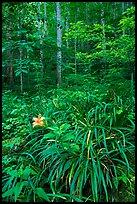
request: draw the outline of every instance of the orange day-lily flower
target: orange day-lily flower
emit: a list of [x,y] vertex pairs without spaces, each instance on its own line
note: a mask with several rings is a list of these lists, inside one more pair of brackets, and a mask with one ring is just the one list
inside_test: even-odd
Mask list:
[[43,121],[45,118],[46,117],[41,117],[41,113],[40,115],[39,113],[38,118],[34,118],[32,119],[36,122],[33,122],[33,129],[36,125],[43,126],[44,125]]

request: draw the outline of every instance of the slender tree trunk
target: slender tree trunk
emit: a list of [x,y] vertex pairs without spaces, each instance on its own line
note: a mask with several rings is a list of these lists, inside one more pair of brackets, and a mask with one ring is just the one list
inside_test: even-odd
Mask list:
[[[130,8],[130,2],[125,2],[125,9],[124,10],[128,8]],[[129,28],[127,31],[128,36],[129,35],[131,34],[131,30]],[[128,15],[128,17],[129,17],[129,16]],[[125,32],[124,31],[124,33],[125,33]]]
[[[48,36],[48,32],[47,21],[47,15],[46,2],[44,2],[44,34],[46,32],[47,37]],[[43,37],[44,37],[44,36],[43,35]]]
[[[12,63],[13,58],[13,55],[12,46],[10,42],[10,85],[13,90],[14,81],[13,76],[13,61]],[[10,20],[10,31],[9,40],[12,41],[12,34],[11,36],[12,30],[12,23]]]
[[[75,74],[77,74],[77,60],[76,56],[77,48],[77,42],[78,40],[76,36],[74,40],[74,44],[75,58]],[[77,19],[78,9],[80,8],[76,7],[75,20],[75,25],[77,21]]]
[[56,6],[57,18],[57,87],[59,87],[61,83],[61,70],[62,54],[61,48],[62,46],[62,32],[61,19],[62,21],[61,16],[61,11],[60,2],[56,2]]
[[130,2],[126,2],[126,9],[129,8]]
[[[125,6],[123,1],[122,4],[122,14],[125,10]],[[123,29],[122,34],[125,35],[125,29]]]
[[[89,2],[86,2],[85,10],[86,20],[86,24],[89,25],[90,25],[90,15]],[[86,43],[87,50],[90,50],[89,42]],[[84,42],[82,45],[84,49]]]
[[106,45],[105,41],[106,43],[105,36],[105,25],[104,14],[103,3],[101,2],[100,1],[101,5],[101,24],[103,28],[102,30],[103,34],[103,40],[104,44],[103,49],[106,50]]
[[76,57],[77,45],[77,39],[74,40],[74,44],[75,56],[75,75],[77,72],[77,61]]
[[133,6],[133,2],[130,2],[130,7]]
[[43,53],[42,46],[43,42],[42,35],[41,26],[40,13],[40,6],[41,2],[38,2],[38,15],[39,13],[38,20],[38,28],[40,43],[40,60],[41,72],[42,78],[43,76]]
[[[69,2],[66,2],[66,33],[68,33],[69,23],[69,11],[68,6]],[[66,40],[66,45],[68,49],[69,47],[69,42],[70,41]]]
[[[26,33],[26,40],[27,44],[26,49],[26,56],[27,60],[29,60],[29,56],[28,43],[28,33]],[[29,67],[28,70],[29,72]]]
[[114,18],[113,16],[114,22],[114,32],[115,40],[117,38],[116,29],[116,10],[117,2],[114,2]]
[[103,74],[106,74],[106,62],[105,58],[106,54],[106,43],[105,30],[105,26],[104,13],[103,3],[101,2],[100,1],[101,7],[101,24],[103,28],[102,30],[103,36],[103,45],[104,59],[104,63],[105,73]]
[[[28,42],[28,33],[26,33],[26,40],[27,44],[26,51],[26,56],[28,62],[29,60],[29,55]],[[30,89],[30,85],[29,74],[27,76],[28,86]],[[30,70],[29,67],[28,65],[28,67],[28,74]]]
[[[7,58],[6,63],[6,72],[5,70],[6,74],[6,84],[9,85],[10,80],[10,76],[9,72],[10,68],[10,50],[8,45],[8,49],[6,51]],[[11,41],[9,40],[10,36],[10,26],[7,26],[6,28],[6,34],[7,42]],[[7,25],[9,24],[8,19],[9,14],[8,13],[9,13],[9,9],[7,5],[6,10],[7,8],[7,12],[6,18],[7,16],[6,21]]]
[[[97,12],[95,12],[94,17],[94,24],[97,24],[98,23]],[[96,11],[97,6],[98,6],[97,2],[94,2],[93,5],[94,10]]]
[[12,13],[11,9],[9,9],[8,5],[7,8],[7,25],[10,25],[8,26],[7,27],[6,33],[7,39],[7,40],[9,43],[9,45],[7,51],[7,60],[8,58],[7,63],[6,73],[7,75],[7,82],[9,83],[10,87],[11,88],[13,89],[14,82],[13,73],[13,64],[12,62],[13,58],[12,43],[11,45],[12,41],[12,24],[11,17]]
[[[20,44],[19,51],[19,58],[20,64],[19,62],[20,66],[20,84],[21,92],[23,92],[23,78],[22,65],[22,61],[23,53],[21,45]],[[22,15],[22,10],[19,10],[19,18],[18,29],[19,33],[18,36],[21,44],[21,35],[22,23],[21,19]]]
[[[21,72],[20,77],[20,82],[21,88],[21,92],[23,92],[23,72]],[[22,60],[22,49],[20,49],[20,63]],[[21,67],[21,69],[22,69],[22,68]]]
[[90,14],[89,6],[89,2],[85,2],[85,10],[86,20],[86,24],[90,25],[88,24],[90,24],[90,19],[89,12]]

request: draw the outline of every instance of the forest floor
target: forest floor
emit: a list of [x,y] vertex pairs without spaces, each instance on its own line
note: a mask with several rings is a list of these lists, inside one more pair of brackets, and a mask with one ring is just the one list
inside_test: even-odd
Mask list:
[[[58,89],[48,90],[45,95],[42,93],[31,96],[26,92],[20,95],[9,90],[3,92],[3,113],[2,126],[3,130],[2,153],[3,185],[3,201],[9,201],[25,202],[30,201],[53,201],[58,202],[63,200],[68,201],[105,201],[128,202],[134,202],[135,196],[135,186],[134,133],[134,101],[133,97],[124,99],[114,95],[110,91],[102,92],[100,88],[89,91],[85,91],[82,87],[78,90],[73,88],[67,89]],[[98,177],[94,177],[91,173],[92,165],[102,181],[102,191],[99,190],[99,185]],[[91,183],[95,178],[98,191],[97,198],[93,187]],[[41,118],[40,124],[33,127],[34,122],[33,118]],[[87,186],[86,178],[89,183],[86,190],[84,188],[84,178]],[[101,161],[103,175],[98,171],[101,171],[98,162]],[[43,168],[47,169],[47,176],[42,173]],[[92,151],[91,150],[90,141],[93,142]],[[71,196],[73,191],[75,191],[75,197]],[[106,162],[106,155],[110,162]],[[63,183],[58,183],[60,178]],[[32,194],[35,188],[35,195]],[[80,165],[84,166],[82,170]],[[67,163],[68,166],[63,166]],[[129,173],[126,172],[129,168]],[[92,153],[94,159],[92,160]],[[91,181],[89,175],[91,174]],[[54,198],[51,196],[54,194]],[[102,198],[98,198],[102,195]]]

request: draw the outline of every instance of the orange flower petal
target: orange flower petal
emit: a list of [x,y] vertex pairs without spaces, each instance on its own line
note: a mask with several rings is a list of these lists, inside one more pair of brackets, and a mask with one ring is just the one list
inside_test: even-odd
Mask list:
[[44,118],[46,117],[41,117],[41,113],[40,115],[39,113],[38,118],[34,118],[32,119],[36,122],[33,122],[33,127],[37,126],[35,125],[43,126],[44,124],[42,120],[46,119]]

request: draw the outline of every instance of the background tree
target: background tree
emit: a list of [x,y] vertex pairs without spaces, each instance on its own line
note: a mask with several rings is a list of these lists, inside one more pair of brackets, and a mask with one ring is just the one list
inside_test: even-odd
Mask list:
[[62,25],[61,21],[62,23],[61,16],[61,11],[60,2],[57,2],[56,4],[57,20],[57,87],[59,87],[61,83],[61,71],[62,55],[61,49],[62,45]]
[[[4,20],[3,22],[3,70],[9,69],[4,67],[4,63],[12,62],[12,68],[10,68],[12,77],[10,77],[10,72],[3,71],[3,80],[5,80],[8,72],[9,72],[9,81],[14,77],[14,89],[18,89],[20,86],[20,81],[23,77],[24,90],[31,89],[35,83],[35,89],[40,89],[40,87],[48,87],[49,83],[53,88],[56,84],[56,78],[61,78],[61,80],[64,85],[71,78],[73,73],[82,74],[87,72],[91,74],[100,73],[97,77],[100,76],[101,80],[98,81],[104,80],[103,72],[105,67],[106,74],[111,72],[111,67],[117,67],[117,71],[121,70],[123,65],[117,66],[123,63],[121,58],[115,56],[119,56],[118,51],[126,39],[128,43],[128,36],[133,37],[132,29],[127,29],[123,24],[121,19],[122,17],[122,7],[123,3],[119,2],[114,3],[114,7],[108,2],[102,3],[98,2],[80,3],[61,3],[62,16],[60,29],[56,30],[57,20],[56,12],[57,8],[56,3],[52,2],[52,3],[45,2],[41,3],[41,8],[38,10],[39,3],[32,2],[27,4],[25,3],[20,4],[16,3],[7,4],[3,4],[3,18],[6,19],[6,5],[13,10],[12,14],[13,18],[18,19],[17,12],[25,6],[25,9],[21,15],[22,27],[19,32],[16,32],[18,25],[17,19],[15,21],[14,26],[14,31],[12,34],[12,40],[7,40],[5,40],[7,35],[5,30],[10,28],[10,21],[7,19],[8,27]],[[127,36],[122,40],[119,26],[122,26],[122,29],[126,31]],[[18,50],[19,46],[22,51],[22,72],[20,68],[20,58]],[[57,55],[60,60],[59,54],[61,57],[61,69],[58,67],[59,72],[57,72]],[[7,51],[6,47],[9,41],[11,41],[14,45],[14,49],[12,52],[11,46]],[[57,31],[63,37],[57,40]],[[9,52],[8,56],[11,60],[6,61],[6,52]],[[126,5],[125,9],[130,8],[132,4],[124,4]],[[128,55],[128,59],[130,59],[130,64],[133,60],[132,57]],[[20,34],[21,37],[21,41],[19,44],[18,38]],[[72,80],[76,82],[78,75]],[[130,20],[130,16],[128,13],[128,17],[123,17]],[[61,52],[59,51],[58,46],[61,46]],[[103,55],[102,51],[103,46],[105,48],[103,52],[105,53]],[[43,77],[42,79],[41,72],[43,72]],[[120,19],[122,24],[119,25]],[[59,73],[63,73],[61,77]],[[11,56],[13,52],[14,57]],[[62,38],[62,46],[61,43],[61,39]],[[21,77],[21,71],[23,76]],[[9,12],[11,14],[10,9]]]
[[[68,32],[69,24],[69,2],[66,2],[66,34]],[[66,40],[66,45],[68,49],[69,47],[69,42],[70,41]]]
[[14,79],[13,76],[14,78],[13,73],[13,57],[12,42],[12,16],[13,18],[12,14],[12,10],[11,6],[7,4],[6,7],[6,8],[8,12],[7,11],[5,22],[10,25],[7,27],[6,28],[6,41],[8,42],[6,50],[6,54],[7,58],[5,66],[5,73],[4,77],[6,74],[6,82],[8,86],[13,88]]
[[18,32],[19,34],[18,35],[20,43],[19,48],[19,61],[20,67],[19,68],[19,72],[16,72],[16,77],[20,71],[20,84],[21,92],[23,92],[23,74],[22,70],[23,64],[23,57],[22,42],[22,18],[23,14],[22,16],[22,10],[19,10],[19,15],[18,13],[19,19],[18,28]]
[[43,39],[44,35],[43,37],[43,31],[41,29],[41,19],[42,17],[40,8],[41,4],[41,2],[38,2],[38,28],[40,43],[40,59],[41,73],[43,77],[43,48],[42,50],[43,43]]
[[[125,4],[126,3],[122,2],[122,14],[125,10]],[[123,36],[125,34],[125,30],[123,28],[122,34],[123,32]]]
[[[44,2],[44,34],[46,32],[47,37],[48,35],[48,31],[47,18],[47,13],[46,2]],[[43,35],[43,37],[44,37],[44,36]]]

